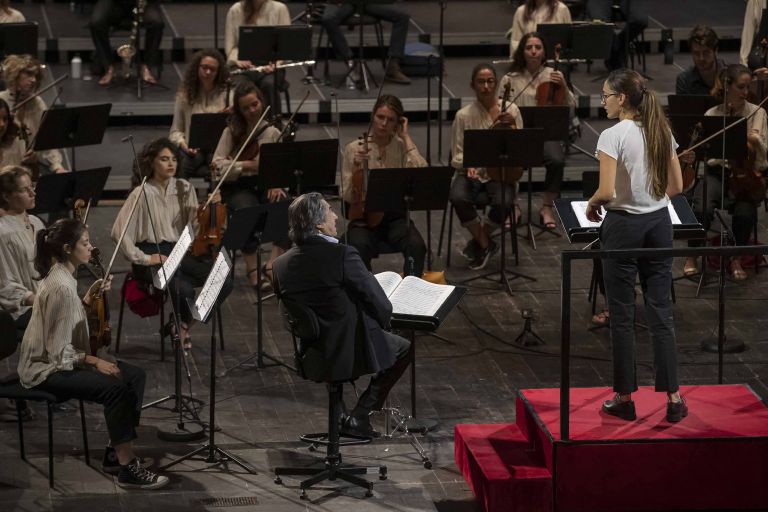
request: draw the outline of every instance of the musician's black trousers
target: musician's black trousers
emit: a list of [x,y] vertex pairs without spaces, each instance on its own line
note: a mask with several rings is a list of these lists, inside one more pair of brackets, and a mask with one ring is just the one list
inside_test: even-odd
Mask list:
[[[350,222],[345,238],[347,243],[357,249],[366,267],[371,270],[371,260],[379,255],[383,249],[391,249],[402,253],[404,257],[403,271],[405,275],[414,275],[420,278],[423,274],[427,249],[422,237],[412,221],[410,231],[405,218],[398,214],[387,213],[379,225],[372,229],[359,222]],[[410,269],[409,258],[413,260],[413,270]],[[390,247],[382,247],[383,244]]]
[[[365,15],[380,20],[391,22],[392,26],[390,42],[388,49],[388,55],[392,58],[403,58],[410,18],[407,13],[395,7],[382,4],[366,4],[365,9]],[[353,14],[355,9],[352,4],[334,5],[327,3],[320,21],[338,58],[345,60],[351,60],[353,55],[341,27],[342,22]],[[358,33],[356,28],[354,37],[358,38]]]
[[76,368],[70,371],[59,371],[52,374],[36,388],[49,392],[62,399],[80,399],[104,405],[104,414],[110,439],[113,446],[131,441],[137,437],[135,429],[139,424],[146,378],[144,370],[138,367],[119,360],[117,364],[121,372],[120,378],[103,374],[90,367],[86,368]]
[[[603,259],[603,268],[610,320],[610,328],[613,351],[613,389],[618,393],[627,394],[637,390],[635,354],[635,280],[639,273],[645,306],[645,317],[653,343],[656,391],[674,392],[678,390],[676,345],[670,296],[672,279],[671,269],[672,258],[625,258],[621,259]],[[600,242],[603,249],[672,248],[672,227],[667,207],[654,212],[645,214],[631,214],[620,211],[608,211],[600,228]]]
[[[110,27],[119,26],[124,19],[134,19],[132,11],[136,5],[135,1],[115,0],[98,0],[91,15],[89,26],[95,48],[94,63],[98,69],[93,70],[101,74],[105,72],[108,66],[120,60],[110,47]],[[148,65],[159,66],[161,62],[160,46],[164,25],[163,19],[157,3],[151,2],[146,5],[142,19],[145,32],[144,58],[143,62]],[[126,35],[126,45],[130,36]]]
[[381,410],[390,391],[407,368],[410,361],[409,353],[411,346],[410,341],[397,335],[387,332],[383,332],[391,351],[396,354],[396,362],[390,367],[371,378],[369,385],[365,391],[361,394],[355,407],[351,414],[357,418],[367,417],[370,412]]

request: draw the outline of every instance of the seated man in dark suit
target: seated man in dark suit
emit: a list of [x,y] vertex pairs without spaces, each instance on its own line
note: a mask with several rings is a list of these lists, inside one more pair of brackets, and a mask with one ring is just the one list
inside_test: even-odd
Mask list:
[[353,247],[339,243],[335,237],[337,216],[319,193],[309,193],[296,198],[289,207],[289,237],[296,245],[273,262],[274,289],[279,298],[289,298],[312,311],[317,316],[320,329],[319,341],[302,348],[303,352],[302,365],[306,378],[320,382],[347,380],[367,374],[376,374],[350,414],[342,423],[342,433],[372,437],[376,435],[369,422],[369,412],[381,409],[389,392],[408,366],[410,342],[385,330],[389,324],[392,312],[391,303],[374,277],[366,268],[357,250]]

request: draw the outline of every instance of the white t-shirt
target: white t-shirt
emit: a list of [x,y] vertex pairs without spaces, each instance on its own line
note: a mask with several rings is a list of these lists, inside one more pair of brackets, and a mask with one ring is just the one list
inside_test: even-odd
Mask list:
[[[631,120],[624,120],[613,126],[603,131],[600,135],[597,146],[597,152],[601,151],[616,160],[617,164],[614,199],[603,206],[608,210],[621,210],[634,214],[650,213],[666,207],[670,201],[666,193],[661,200],[655,199],[650,192],[650,183],[647,168],[645,139],[640,124]],[[671,134],[672,140],[672,147],[673,151],[679,146]]]

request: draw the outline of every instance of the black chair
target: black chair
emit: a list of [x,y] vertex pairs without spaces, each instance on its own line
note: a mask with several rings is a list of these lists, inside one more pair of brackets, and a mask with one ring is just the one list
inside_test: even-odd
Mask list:
[[[0,380],[0,398],[14,400],[16,405],[20,455],[21,459],[27,461],[24,443],[24,430],[22,413],[25,401],[45,402],[47,407],[48,445],[48,461],[49,487],[54,488],[53,441],[53,406],[67,400],[44,391],[33,389],[26,389],[21,385],[17,376],[13,375]],[[0,360],[13,354],[18,346],[15,325],[10,314],[4,311],[0,311],[0,323],[4,328],[9,322],[14,325],[13,331],[3,328],[0,332]],[[86,464],[90,466],[90,457],[88,444],[86,420],[83,401],[79,400],[79,406]]]
[[[323,481],[340,479],[366,489],[366,497],[372,496],[373,483],[358,476],[378,472],[380,480],[385,480],[387,476],[387,466],[364,467],[343,464],[340,447],[370,443],[371,439],[354,436],[340,435],[340,420],[343,416],[342,405],[343,383],[351,379],[343,380],[327,381],[329,402],[328,432],[305,434],[299,437],[302,441],[314,445],[326,445],[326,455],[324,459],[324,468],[300,467],[275,467],[275,483],[282,484],[281,475],[305,475],[310,477],[300,482],[300,499],[307,499],[306,490],[314,485]],[[320,340],[320,329],[318,320],[313,311],[293,300],[280,296],[281,311],[286,320],[293,340],[295,360],[297,372],[303,379],[308,379],[303,367],[303,361],[307,345]],[[342,442],[341,438],[349,439]]]

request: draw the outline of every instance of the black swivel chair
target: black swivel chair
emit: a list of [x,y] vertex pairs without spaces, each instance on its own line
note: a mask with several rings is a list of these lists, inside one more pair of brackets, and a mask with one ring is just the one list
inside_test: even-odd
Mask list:
[[[371,439],[340,434],[340,421],[342,409],[343,383],[351,379],[327,381],[329,402],[328,432],[300,435],[301,440],[311,445],[325,445],[327,449],[323,468],[299,467],[275,467],[275,483],[282,484],[281,475],[305,475],[310,477],[300,482],[300,499],[307,499],[306,490],[322,481],[339,479],[366,489],[366,497],[372,496],[373,483],[358,476],[378,472],[381,481],[387,478],[387,466],[370,467],[343,465],[340,446],[358,445],[370,443]],[[293,340],[296,368],[300,377],[310,380],[302,367],[307,345],[320,341],[320,329],[317,317],[312,310],[282,295],[280,298],[281,310],[287,322]],[[341,440],[342,437],[349,440]]]

